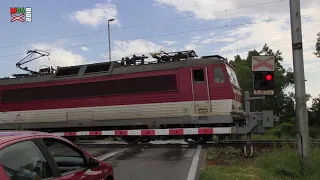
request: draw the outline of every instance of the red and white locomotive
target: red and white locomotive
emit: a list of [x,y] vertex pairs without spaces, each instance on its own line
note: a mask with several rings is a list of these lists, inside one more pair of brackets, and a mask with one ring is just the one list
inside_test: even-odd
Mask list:
[[144,63],[144,57],[125,58],[120,62],[115,61],[58,68],[55,73],[38,73],[34,75],[12,78],[4,78],[0,80],[0,129],[25,129],[45,131],[60,134],[64,136],[73,136],[108,135],[121,136],[124,141],[132,143],[150,141],[150,137],[172,135],[187,137],[197,141],[206,141],[213,134],[229,135],[231,127],[243,120],[241,106],[241,91],[234,69],[225,59],[218,55],[197,57],[194,51],[184,51],[175,53],[158,55],[153,54],[153,58],[157,59],[157,63]]

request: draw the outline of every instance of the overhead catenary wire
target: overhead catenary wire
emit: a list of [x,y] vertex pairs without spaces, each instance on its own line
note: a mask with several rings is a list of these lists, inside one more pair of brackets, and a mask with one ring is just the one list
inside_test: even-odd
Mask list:
[[[107,32],[107,30],[100,30],[100,31],[85,33],[67,36],[65,36],[54,38],[36,41],[26,43],[16,44],[4,46],[0,46],[0,49],[15,47],[25,45],[39,43],[58,40],[74,38],[75,37],[79,37],[87,35],[96,34],[104,32]],[[133,25],[126,26],[112,29],[112,31],[123,29],[133,28],[136,27],[149,25],[167,22],[185,19],[195,17],[198,15],[209,15],[207,14],[199,14],[195,15],[192,15],[176,18],[161,20],[152,22],[144,23]],[[256,4],[244,6],[228,9],[223,10],[215,11],[209,14],[216,14],[216,13],[232,11],[240,9],[250,8],[258,6],[262,6],[264,5],[276,3],[284,1],[288,1],[286,0],[275,0],[277,1],[272,1]]]
[[[233,52],[249,50],[256,49],[257,47],[256,45],[255,47],[251,47],[237,48],[233,49],[221,50],[221,48],[217,49],[214,49],[210,51],[197,52],[198,56],[200,53],[202,56],[207,54],[211,54],[216,52],[220,52],[227,53],[225,52],[230,52],[234,53]],[[290,43],[281,43],[283,44],[272,45],[272,47],[286,46],[293,45]],[[147,54],[151,52],[146,52],[144,53],[133,53],[125,55],[128,56],[136,54]],[[92,60],[105,59],[108,57],[98,57],[96,58],[91,58]],[[306,41],[301,42],[303,43],[310,43],[315,41],[313,40],[308,40]],[[119,61],[119,62],[122,60],[116,60],[114,61]],[[81,47],[80,45],[79,47]]]
[[[210,51],[197,52],[197,54],[203,56],[207,54],[210,55],[208,54],[212,55],[212,53],[219,52],[224,52],[222,53],[231,52],[242,51],[255,49],[258,47],[254,46],[256,47],[249,47],[239,48],[223,50],[219,49],[214,49]],[[281,43],[283,44],[272,45],[272,47],[286,46],[293,45],[290,43]],[[96,60],[107,59],[107,57],[98,57],[94,58],[90,58],[93,60]],[[135,54],[147,54],[152,52],[146,52],[144,53],[133,53],[125,55],[128,56],[128,57]],[[315,41],[313,40],[306,40],[308,41],[303,41],[303,43],[310,43]],[[119,62],[122,60],[118,59],[120,60],[113,60]]]
[[[224,50],[216,49],[209,51],[197,52],[197,54],[203,56],[207,54],[209,55],[213,55],[211,54],[215,52],[220,52],[224,53],[229,52],[241,51],[245,51],[250,50],[258,48],[256,46],[254,47],[248,47],[250,48],[246,47],[242,48],[230,49]],[[285,43],[281,44],[273,45],[272,47],[286,46],[293,45],[290,43]],[[313,40],[309,40],[307,41],[302,42],[304,43],[310,43],[315,41]],[[104,58],[93,58],[96,59],[106,59]],[[132,55],[135,54],[137,53],[132,53]],[[119,61],[121,60],[117,60],[115,61]]]
[[[252,47],[248,48],[246,47],[244,48],[229,49],[227,50],[215,49],[210,51],[200,52],[198,53],[201,54],[207,54],[215,52],[233,52],[243,50],[249,50],[257,48],[258,47]],[[293,44],[291,43],[284,43],[282,44],[272,45],[272,47],[286,46],[291,45]],[[301,42],[303,43],[307,43],[316,42],[313,40],[308,40],[306,41]]]
[[[113,42],[118,41],[138,40],[141,39],[148,39],[157,37],[161,37],[168,36],[184,34],[188,33],[205,31],[217,29],[221,29],[235,27],[239,27],[243,26],[256,24],[265,22],[269,22],[279,20],[288,19],[291,17],[286,17],[282,18],[277,18],[266,20],[262,20],[254,22],[247,23],[243,23],[226,26],[219,26],[210,28],[206,28],[193,30],[176,32],[172,33],[161,34],[157,35],[147,36],[129,39],[121,40],[113,40]],[[107,41],[102,41],[104,42],[100,42],[88,44],[84,44],[72,46],[58,48],[51,50],[45,50],[50,52],[63,49],[68,49],[77,48],[85,46],[87,47],[92,46],[100,45],[110,43]],[[23,55],[26,53],[19,53],[17,54],[13,54],[0,56],[0,58]],[[320,13],[312,13],[314,14],[309,14],[303,16],[305,17],[309,17],[311,16],[320,14]]]
[[[166,22],[179,20],[184,19],[195,17],[199,15],[208,15],[208,13],[204,14],[200,14],[202,13],[195,15],[190,15],[182,17],[169,19],[156,21],[152,22],[144,23],[133,25],[118,28],[112,29],[114,30],[118,30],[123,29],[136,27],[149,25],[161,23]],[[277,1],[273,1],[262,3],[256,4],[244,6],[239,7],[235,8],[227,9],[223,10],[215,11],[209,14],[214,14],[228,11],[232,11],[242,9],[254,7],[258,6],[262,6],[264,5],[276,3],[286,1],[288,0],[275,0]]]
[[[280,35],[285,35],[285,34],[289,36],[291,39],[291,32],[290,30],[286,32],[285,32],[270,34],[268,34],[268,38],[270,39],[270,38],[279,36]],[[228,41],[219,41],[215,42],[205,43],[200,43],[199,47],[200,46],[204,46],[216,44],[223,44],[227,42]],[[234,42],[239,42],[244,41],[250,39],[254,39],[254,37],[249,37],[251,38],[245,37],[247,38],[239,39],[234,39]],[[313,28],[308,28],[310,29],[303,29],[302,32],[307,32],[305,31],[313,30]],[[213,37],[212,39],[214,39]]]
[[[206,31],[211,30],[228,28],[237,27],[243,26],[256,24],[265,22],[269,22],[286,19],[290,19],[290,17],[285,17],[283,18],[277,18],[266,20],[262,20],[254,22],[246,23],[235,24],[226,26],[224,25],[215,27],[199,29],[184,31],[170,33],[155,35],[138,37],[138,38],[125,39],[121,40],[113,40],[113,42],[120,41],[125,41],[143,39],[147,39],[159,37],[175,35],[185,34],[189,33]],[[312,14],[304,15],[304,17],[310,17],[310,15],[319,15],[320,13],[314,13]]]
[[[200,47],[207,46],[217,44],[225,44],[228,42],[224,41],[218,41],[218,42],[202,43],[201,43],[196,47]],[[276,33],[273,34],[269,35],[268,34],[268,38],[276,37],[277,36],[287,34],[289,37],[290,35],[290,31],[286,31],[288,32]],[[239,42],[244,41],[250,39],[255,39],[253,38],[244,38],[242,39],[234,39],[233,43],[234,42]],[[133,53],[128,54],[125,56],[130,56],[136,54],[146,54],[148,53],[144,53],[138,52],[140,53],[135,52]],[[308,29],[304,29],[303,32],[305,32],[312,29],[312,28]],[[100,58],[96,58],[94,59],[98,59]],[[218,48],[217,51],[219,50]],[[276,46],[278,46],[277,44]]]
[[[200,53],[202,56],[206,54],[208,54],[212,55],[212,53],[217,52],[223,52],[223,53],[227,52],[231,52],[248,50],[256,49],[258,47],[254,46],[256,47],[247,47],[241,48],[231,49],[223,50],[219,49],[215,49],[210,51],[197,52],[198,56]],[[290,43],[284,43],[280,44],[274,45],[272,47],[286,46],[293,45]],[[303,41],[303,43],[310,43],[315,41],[313,40],[309,40],[307,41]],[[97,59],[106,59],[104,58],[94,58]],[[132,53],[132,55],[135,54],[137,53]],[[118,60],[116,61],[121,61],[119,60]]]

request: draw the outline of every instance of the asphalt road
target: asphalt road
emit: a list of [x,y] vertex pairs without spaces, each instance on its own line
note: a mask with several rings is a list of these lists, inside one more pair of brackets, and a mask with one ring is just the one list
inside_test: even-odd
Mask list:
[[199,169],[202,163],[203,155],[201,146],[190,146],[178,143],[174,145],[167,146],[164,142],[162,147],[149,145],[129,147],[129,146],[118,148],[109,144],[104,145],[100,143],[100,144],[81,145],[86,151],[95,156],[104,158],[105,153],[107,158],[111,152],[115,154],[111,157],[104,160],[113,166],[116,180],[188,180],[193,180],[198,179],[199,173]]

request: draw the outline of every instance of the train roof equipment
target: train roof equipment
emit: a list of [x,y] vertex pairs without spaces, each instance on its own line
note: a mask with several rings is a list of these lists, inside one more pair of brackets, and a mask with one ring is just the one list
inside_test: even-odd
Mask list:
[[16,67],[22,70],[29,72],[30,73],[20,74],[13,74],[13,76],[17,78],[21,77],[36,76],[46,74],[51,74],[56,70],[51,67],[50,67],[43,65],[47,68],[43,68],[38,71],[30,70],[27,66],[25,67],[20,67],[23,65],[40,58],[44,57],[48,57],[49,61],[50,60],[49,55],[51,54],[47,52],[42,50],[34,49],[36,50],[28,50],[27,52],[27,56],[23,58],[23,59],[16,63]]
[[[127,57],[123,57],[120,61],[104,62],[61,67],[59,66],[55,69],[52,67],[48,67],[40,70],[39,72],[30,70],[26,67],[21,67],[22,65],[42,57],[49,57],[49,53],[41,50],[35,50],[31,51],[28,51],[28,56],[17,63],[17,67],[23,70],[31,72],[28,74],[14,74],[12,78],[4,77],[6,78],[0,78],[0,85],[5,85],[27,83],[31,83],[52,80],[76,78],[90,77],[97,76],[121,74],[142,72],[173,69],[190,66],[216,64],[223,64],[227,63],[226,59],[218,55],[216,55],[209,57],[205,57],[195,58],[198,57],[194,50],[171,52],[166,52],[162,51],[155,53],[150,53],[151,57],[155,59],[155,61],[145,61],[149,57],[145,55],[133,55],[131,58]],[[33,55],[38,55],[37,57],[29,58]]]

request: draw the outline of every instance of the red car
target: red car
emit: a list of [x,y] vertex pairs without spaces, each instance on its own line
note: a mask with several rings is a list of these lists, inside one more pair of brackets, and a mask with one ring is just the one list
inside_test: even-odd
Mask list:
[[114,180],[113,168],[108,164],[93,157],[76,145],[65,139],[51,134],[39,132],[25,131],[0,131],[0,180],[39,180],[43,179],[54,180]]

